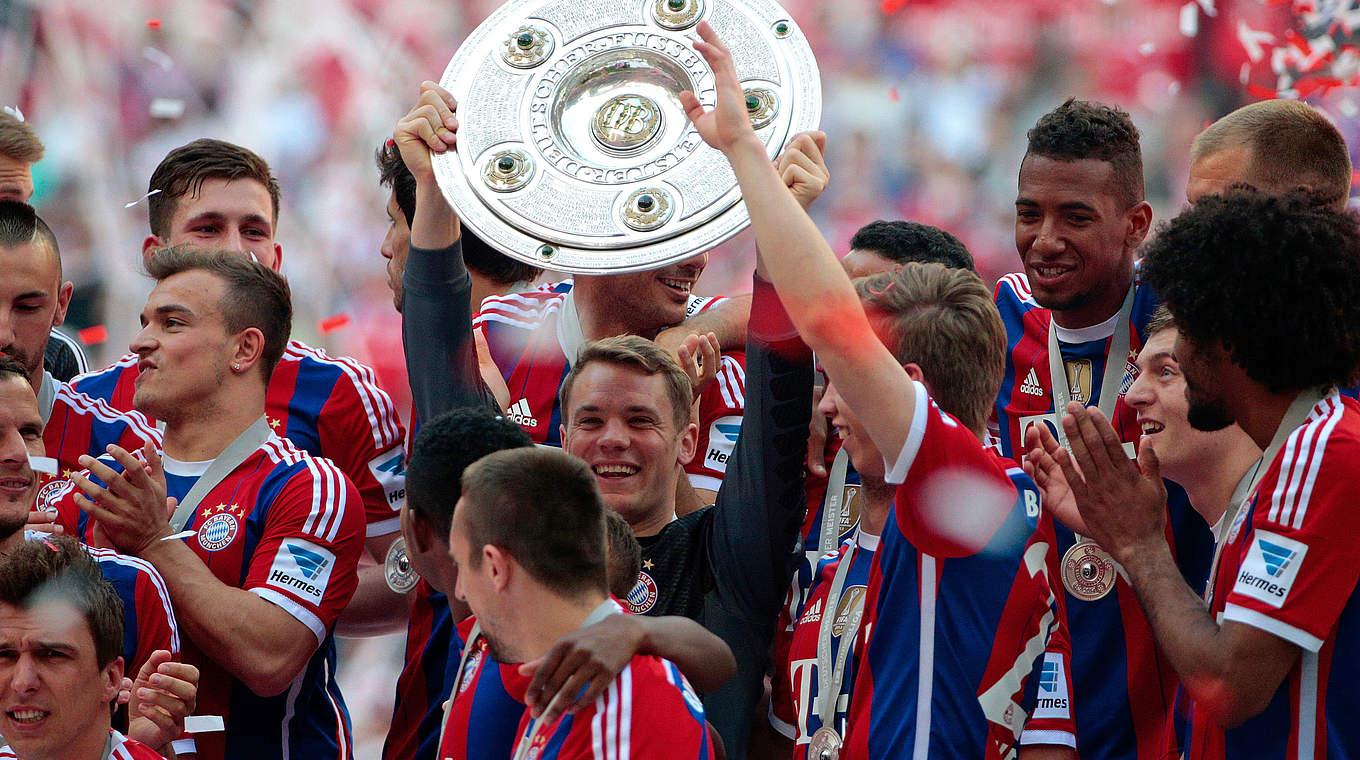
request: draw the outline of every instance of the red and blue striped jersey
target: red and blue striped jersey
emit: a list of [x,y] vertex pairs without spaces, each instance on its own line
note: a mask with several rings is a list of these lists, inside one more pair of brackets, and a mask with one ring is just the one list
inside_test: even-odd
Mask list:
[[[574,714],[562,716],[554,725],[541,727],[534,736],[527,755],[535,760],[594,760],[636,758],[655,758],[707,760],[713,757],[712,742],[699,698],[674,663],[649,655],[634,655],[599,698]],[[516,744],[531,733],[532,717],[525,709],[515,736]],[[526,680],[513,696],[522,697],[527,685]]]
[[844,758],[1005,758],[1014,754],[1029,713],[1034,710],[1045,647],[1061,624],[1062,606],[1050,581],[1052,538],[1041,513],[1038,489],[1017,466],[985,449],[973,433],[934,404],[923,385],[916,382],[915,414],[903,448],[887,465],[887,482],[899,484],[870,573],[866,605],[872,621],[851,697]]
[[71,385],[57,381],[48,373],[44,373],[43,383],[38,395],[44,426],[44,441],[47,455],[57,460],[61,477],[84,469],[77,461],[82,454],[94,457],[104,456],[108,444],[115,444],[129,451],[135,451],[151,440],[159,449],[161,437],[153,422],[139,412],[118,410],[101,400],[75,390]]
[[154,651],[162,649],[169,651],[175,660],[179,659],[180,645],[178,626],[168,590],[160,573],[149,562],[108,549],[87,546],[87,551],[94,557],[105,577],[115,589],[123,603],[124,621],[123,657],[125,662],[124,674],[135,679],[142,666]]
[[[289,614],[311,630],[319,647],[290,688],[275,697],[258,697],[190,639],[182,641],[183,660],[201,669],[197,713],[223,716],[227,731],[195,735],[198,755],[205,760],[239,757],[351,758],[350,721],[335,679],[335,650],[331,629],[356,588],[358,558],[363,549],[363,514],[353,485],[332,463],[299,450],[286,439],[273,435],[205,495],[184,526],[195,533],[183,540],[222,584],[251,591]],[[70,535],[93,541],[98,524],[75,505],[72,485],[49,493],[45,505],[58,509],[58,519]],[[167,495],[183,499],[210,463],[185,463],[166,458]]]
[[[390,396],[380,388],[374,370],[350,358],[330,356],[324,351],[291,339],[270,380],[266,398],[266,414],[275,433],[288,439],[296,448],[333,461],[358,489],[366,514],[366,536],[386,535],[400,530],[399,511],[405,490],[404,428]],[[71,383],[76,389],[119,410],[132,411],[138,356],[131,353],[103,370],[78,376]]]
[[409,618],[405,652],[405,664],[397,682],[393,717],[383,748],[383,760],[433,760],[436,756],[441,725],[444,714],[442,706],[452,686],[452,670],[457,666],[457,652],[452,652],[454,627],[446,595],[434,590],[423,578],[415,588]]
[[[770,703],[771,725],[782,735],[794,742],[794,760],[805,760],[811,735],[822,726],[818,711],[821,701],[818,656],[819,637],[824,620],[831,620],[830,654],[833,663],[842,656],[846,658],[840,689],[836,697],[835,729],[840,736],[845,736],[845,722],[861,652],[872,627],[871,611],[864,608],[871,564],[879,543],[879,537],[855,531],[853,536],[836,549],[820,558],[815,571],[815,579],[806,598],[795,612],[795,624],[782,660],[775,660],[778,671],[772,679]],[[827,609],[829,591],[838,569],[851,545],[856,546],[836,611]],[[863,614],[857,627],[851,631],[847,626],[857,609]],[[843,656],[840,650],[847,645],[852,649]]]
[[1360,510],[1356,510],[1356,495],[1360,493],[1360,403],[1333,393],[1315,405],[1305,423],[1294,431],[1268,468],[1249,504],[1230,528],[1217,570],[1209,611],[1216,619],[1250,625],[1299,646],[1300,656],[1264,710],[1235,728],[1224,730],[1202,706],[1195,705],[1185,746],[1189,760],[1208,760],[1231,757],[1267,757],[1307,760],[1355,757],[1360,744],[1360,693],[1354,686],[1360,679],[1360,545]]
[[[501,370],[510,394],[510,405],[505,415],[522,426],[536,443],[560,447],[561,410],[557,392],[583,342],[579,326],[573,321],[574,303],[568,282],[558,284],[554,290],[539,290],[486,298],[473,320],[474,329],[482,331],[495,364]],[[699,438],[695,458],[685,467],[694,488],[718,491],[739,432],[744,403],[744,351],[734,351],[723,354],[717,378],[700,396]],[[690,296],[687,317],[702,312],[725,299]]]
[[[449,652],[455,669],[465,646],[474,648],[467,658],[457,692],[452,694],[444,721],[437,760],[479,760],[483,758],[510,758],[514,751],[521,717],[526,711],[522,700],[531,679],[520,675],[517,665],[497,663],[490,658],[486,638],[479,636],[475,641],[467,642],[477,618],[470,616],[456,625],[455,645]],[[453,681],[452,677],[448,683],[451,690]]]
[[[111,737],[110,750],[106,760],[164,760],[164,758],[153,749],[110,728]],[[0,746],[0,760],[20,760],[19,756],[10,745]]]
[[[1176,674],[1160,651],[1131,587],[1120,573],[1110,593],[1091,602],[1064,591],[1071,648],[1070,676],[1074,693],[1069,694],[1081,755],[1117,760],[1151,760],[1161,757],[1176,687]],[[1048,355],[1048,330],[1056,328],[1072,399],[1093,407],[1100,402],[1101,383],[1114,330],[1129,330],[1129,355],[1110,359],[1126,363],[1111,421],[1123,442],[1136,445],[1141,436],[1136,410],[1122,398],[1137,376],[1136,357],[1145,337],[1144,330],[1158,302],[1150,288],[1139,285],[1128,324],[1119,326],[1109,323],[1071,332],[1053,324],[1051,312],[1035,303],[1024,274],[1005,275],[996,285],[995,300],[1008,337],[1005,372],[994,410],[995,431],[1003,454],[1017,462],[1024,460],[1024,431],[1034,423],[1047,424],[1055,431],[1062,422],[1054,413]],[[1187,583],[1201,589],[1213,554],[1213,535],[1178,486],[1168,483],[1167,536]],[[1062,558],[1079,538],[1065,526],[1055,523],[1056,557]]]

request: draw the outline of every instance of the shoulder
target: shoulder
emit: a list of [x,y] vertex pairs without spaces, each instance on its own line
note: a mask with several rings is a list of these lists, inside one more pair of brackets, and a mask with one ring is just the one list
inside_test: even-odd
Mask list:
[[998,279],[994,294],[995,301],[1000,308],[1004,304],[1015,307],[1027,307],[1032,308],[1038,306],[1028,282],[1027,276],[1022,272],[1005,274]]
[[54,404],[63,406],[72,413],[82,416],[87,416],[99,422],[124,424],[143,440],[152,441],[159,446],[161,439],[161,434],[145,415],[134,410],[125,412],[116,409],[102,399],[93,397],[74,388],[71,384],[57,382]]
[[1264,482],[1258,492],[1257,511],[1266,521],[1298,529],[1303,527],[1310,505],[1318,495],[1328,502],[1339,496],[1345,498],[1360,490],[1360,404],[1349,398],[1333,395],[1317,404],[1306,422],[1292,433],[1271,466],[1274,471],[1273,482]]
[[135,371],[138,360],[137,354],[127,354],[108,366],[101,369],[80,373],[69,381],[71,385],[77,387],[82,383],[102,378],[116,377],[129,370]]
[[377,375],[371,367],[351,357],[330,355],[324,349],[311,347],[296,340],[290,340],[280,361],[282,363],[295,363],[300,365],[298,371],[300,375],[324,373],[332,377],[346,376],[357,386],[366,386],[377,389]]
[[146,745],[128,737],[124,736],[116,731],[113,731],[112,751],[110,755],[110,760],[165,760],[162,756]]
[[513,328],[534,329],[544,322],[548,317],[560,311],[570,287],[562,288],[560,283],[555,290],[539,290],[488,297],[482,301],[480,309],[473,319],[474,328],[492,323]]

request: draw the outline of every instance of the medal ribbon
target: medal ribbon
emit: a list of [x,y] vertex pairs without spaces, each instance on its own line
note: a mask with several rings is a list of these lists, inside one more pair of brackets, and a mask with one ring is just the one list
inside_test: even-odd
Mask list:
[[835,456],[830,470],[822,514],[820,535],[818,547],[820,557],[836,548],[840,534],[839,524],[844,505],[844,489],[849,463],[849,456],[845,448],[841,447]]
[[171,533],[179,533],[204,497],[228,475],[238,467],[261,445],[271,437],[272,431],[265,416],[262,415],[226,447],[212,462],[179,503],[169,522]]
[[[1130,346],[1129,323],[1134,300],[1135,288],[1131,286],[1118,313],[1109,351],[1107,355],[1100,390],[1098,407],[1108,420],[1114,421],[1114,409],[1117,402],[1124,368],[1120,360],[1126,360]],[[1057,334],[1057,323],[1051,320],[1048,332],[1048,358],[1055,427],[1058,439],[1062,446],[1070,451],[1070,445],[1061,422],[1065,409],[1071,398],[1071,390],[1068,382]]]
[[817,655],[818,683],[818,696],[821,701],[817,713],[822,726],[833,731],[836,710],[849,652],[857,635],[863,611],[863,604],[849,615],[846,627],[841,636],[843,640],[835,658],[834,667],[832,661],[832,635],[842,594],[859,542],[859,533],[857,529],[850,545],[839,562],[829,590],[819,625]]
[[1240,482],[1228,506],[1230,512],[1220,524],[1224,526],[1220,534],[1215,536],[1216,545],[1204,596],[1206,603],[1212,603],[1214,589],[1223,549],[1226,543],[1226,536],[1242,511],[1251,500],[1273,461],[1294,431],[1306,422],[1316,404],[1336,391],[1332,387],[1324,390],[1314,389],[1301,392],[1287,409],[1245,488]]
[[[578,628],[586,628],[614,614],[622,614],[612,600],[606,599],[589,614]],[[513,756],[513,760],[524,760],[536,737],[541,727],[541,716],[532,720],[528,731],[521,739]],[[474,640],[469,636],[469,642]]]

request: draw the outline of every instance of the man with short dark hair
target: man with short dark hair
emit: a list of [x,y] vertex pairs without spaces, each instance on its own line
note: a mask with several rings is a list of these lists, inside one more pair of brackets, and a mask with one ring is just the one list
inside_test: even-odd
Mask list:
[[161,760],[154,750],[113,730],[111,723],[112,707],[121,686],[124,664],[121,655],[123,620],[120,600],[90,556],[71,538],[53,537],[40,542],[22,542],[0,558],[0,732],[8,744],[0,749],[0,758],[28,760]]
[[1340,211],[1346,208],[1352,182],[1352,164],[1345,140],[1335,126],[1318,110],[1300,101],[1273,99],[1249,104],[1229,113],[1208,126],[1195,138],[1191,150],[1191,164],[1186,190],[1187,201],[1192,205],[1208,194],[1220,194],[1233,185],[1249,185],[1263,192],[1276,194],[1300,191],[1310,194],[1315,203]]
[[212,760],[229,756],[345,758],[349,753],[349,722],[335,681],[332,627],[355,589],[358,558],[363,548],[363,511],[354,485],[328,460],[310,456],[273,432],[265,413],[271,371],[285,351],[292,312],[287,282],[275,271],[234,251],[205,252],[185,246],[159,251],[148,264],[158,282],[142,312],[143,328],[132,342],[139,372],[133,404],[165,423],[163,456],[148,445],[137,456],[113,446],[107,459],[81,458],[89,473],[73,475],[76,492],[58,497],[55,505],[67,530],[89,542],[106,542],[155,566],[165,578],[186,638],[185,659],[203,670],[199,709],[225,718],[226,731],[195,736],[199,757]]
[[[296,340],[288,340],[276,371],[266,377],[268,385],[265,401],[269,426],[301,450],[333,461],[357,488],[366,512],[366,549],[379,565],[399,530],[398,510],[404,486],[404,427],[390,396],[379,387],[374,370],[348,357],[336,357]],[[160,247],[185,245],[242,252],[275,271],[282,268],[283,248],[275,239],[280,203],[280,189],[267,163],[251,150],[221,140],[199,139],[170,151],[153,172],[148,184],[148,235],[141,246],[144,264]],[[131,353],[105,369],[77,377],[75,388],[122,410],[134,409],[140,358]],[[378,587],[391,607],[402,602],[385,589],[379,567],[365,571],[365,588]],[[359,614],[352,623],[361,629],[369,621]],[[377,626],[389,625],[384,617]]]
[[0,353],[5,353],[23,365],[33,391],[37,395],[47,456],[57,460],[58,475],[81,469],[78,460],[82,455],[101,456],[109,443],[136,450],[148,441],[159,442],[159,434],[150,421],[138,412],[120,412],[58,380],[45,369],[45,348],[49,343],[50,330],[63,322],[72,291],[71,283],[63,281],[59,247],[54,233],[30,205],[13,201],[0,201],[0,267],[5,273],[0,279]]
[[1204,199],[1163,227],[1145,253],[1144,275],[1163,297],[1180,330],[1174,349],[1186,381],[1187,419],[1196,430],[1215,431],[1237,423],[1264,453],[1240,505],[1229,505],[1229,528],[1203,600],[1180,576],[1164,536],[1164,497],[1155,442],[1142,445],[1136,465],[1116,452],[1107,420],[1072,404],[1063,422],[1073,449],[1070,455],[1050,439],[1044,446],[1061,466],[1090,532],[1124,567],[1162,650],[1174,666],[1192,703],[1191,725],[1184,744],[1190,759],[1256,756],[1319,758],[1351,754],[1360,744],[1355,716],[1360,710],[1360,696],[1353,687],[1360,646],[1356,637],[1358,576],[1356,492],[1360,492],[1360,407],[1335,389],[1355,382],[1360,366],[1360,233],[1356,218],[1316,206],[1310,197],[1233,192]]
[[[1007,331],[1006,371],[995,404],[996,434],[1001,452],[1021,464],[1026,430],[1038,424],[1060,433],[1059,415],[1069,399],[1104,410],[1130,453],[1141,434],[1136,412],[1123,396],[1139,373],[1135,361],[1157,298],[1150,288],[1138,285],[1134,254],[1148,233],[1153,213],[1144,196],[1139,131],[1122,109],[1094,102],[1069,100],[1040,118],[1028,134],[1028,148],[1017,179],[1015,238],[1024,271],[1001,277],[994,296]],[[1062,672],[1071,671],[1075,693],[1064,711],[1075,723],[1077,748],[1081,754],[1123,760],[1160,758],[1160,738],[1174,699],[1175,675],[1155,646],[1146,623],[1134,609],[1132,590],[1102,548],[1060,523],[1056,526],[1059,566],[1053,569],[1065,588],[1072,643],[1072,656],[1054,665]],[[1169,506],[1174,548],[1189,582],[1202,582],[1212,555],[1212,536],[1177,488]]]
[[895,220],[891,221],[877,220],[860,228],[851,239],[850,249],[840,261],[851,279],[877,274],[910,261],[924,262],[935,261],[952,268],[975,270],[973,257],[964,244],[946,230],[912,221]]
[[[607,595],[603,506],[592,474],[583,463],[557,449],[523,448],[490,454],[464,472],[462,495],[453,517],[449,549],[459,568],[457,592],[476,613],[492,658],[500,662],[529,662],[546,653],[563,634],[623,612]],[[714,751],[698,698],[674,664],[656,657],[635,654],[599,698],[575,713],[547,721],[526,711],[519,725],[517,755],[527,749],[543,760],[607,755],[658,758],[707,758]]]

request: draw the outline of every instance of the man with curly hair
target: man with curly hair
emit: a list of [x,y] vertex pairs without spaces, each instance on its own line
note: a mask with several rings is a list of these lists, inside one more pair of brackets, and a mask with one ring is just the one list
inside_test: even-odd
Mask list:
[[1336,391],[1360,375],[1360,226],[1355,218],[1316,206],[1311,197],[1236,192],[1204,199],[1163,228],[1145,255],[1144,276],[1163,296],[1180,329],[1174,351],[1185,375],[1189,422],[1199,430],[1220,430],[1236,422],[1265,452],[1242,501],[1228,506],[1229,526],[1203,599],[1182,579],[1165,540],[1165,498],[1154,441],[1143,445],[1136,465],[1125,458],[1105,417],[1072,403],[1063,424],[1073,448],[1070,456],[1049,435],[1046,448],[1062,467],[1090,533],[1123,565],[1160,647],[1175,668],[1191,705],[1191,724],[1182,744],[1191,759],[1245,756],[1314,758],[1345,756],[1360,748],[1360,694],[1353,689],[1360,657],[1359,543],[1360,515],[1353,502],[1360,489],[1360,405]]
[[[1136,411],[1123,397],[1138,375],[1136,359],[1157,300],[1149,288],[1138,286],[1135,253],[1149,231],[1153,212],[1144,198],[1139,132],[1127,113],[1114,106],[1072,99],[1041,117],[1029,132],[1027,152],[1020,166],[1016,204],[1016,245],[1025,271],[1001,277],[994,294],[1007,331],[1007,367],[994,409],[998,444],[1005,455],[1023,461],[1025,432],[1042,426],[1061,439],[1059,417],[1068,400],[1099,407],[1113,423],[1128,453],[1142,434]],[[1160,740],[1175,694],[1175,674],[1156,648],[1130,589],[1110,556],[1073,525],[1057,524],[1059,567],[1052,570],[1065,589],[1072,644],[1070,663],[1058,651],[1047,654],[1046,665],[1059,675],[1060,687],[1069,674],[1075,697],[1060,689],[1045,695],[1059,700],[1039,709],[1036,718],[1068,722],[1068,740],[1085,756],[1131,760],[1159,757]],[[1212,536],[1177,488],[1170,506],[1171,535],[1187,579],[1202,579],[1212,553]]]

